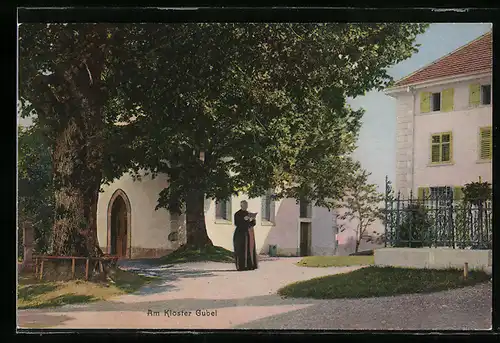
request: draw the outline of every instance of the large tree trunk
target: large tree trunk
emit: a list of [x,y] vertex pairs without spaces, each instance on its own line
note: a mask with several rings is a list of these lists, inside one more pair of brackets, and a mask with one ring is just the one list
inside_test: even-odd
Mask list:
[[100,170],[95,170],[94,162],[88,161],[86,146],[89,142],[84,139],[85,133],[84,128],[77,124],[75,120],[70,120],[66,129],[62,132],[57,141],[54,152],[54,175],[56,214],[53,232],[53,254],[57,255],[86,256],[98,256],[103,255],[98,246],[96,218],[97,214],[97,201],[101,178]]
[[208,236],[206,228],[204,209],[204,204],[205,198],[203,193],[199,192],[192,192],[186,200],[186,248],[198,249],[202,249],[208,246],[213,246],[212,242]]
[[68,119],[59,130],[55,140],[53,155],[53,173],[55,193],[55,208],[56,213],[53,232],[53,254],[65,256],[101,256],[102,252],[99,246],[97,236],[97,204],[102,175],[101,171],[104,154],[104,129],[103,106],[105,97],[99,80],[102,70],[103,56],[99,50],[95,50],[92,54],[81,61],[80,65],[72,65],[61,71],[64,82],[64,90],[68,95],[69,100],[63,105]]

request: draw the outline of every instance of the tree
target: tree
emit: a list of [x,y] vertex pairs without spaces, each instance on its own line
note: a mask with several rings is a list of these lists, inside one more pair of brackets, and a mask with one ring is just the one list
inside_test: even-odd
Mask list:
[[54,200],[51,171],[52,167],[49,147],[40,129],[34,127],[29,128],[19,128],[18,143],[18,237],[20,245],[19,250],[21,257],[23,252],[22,246],[22,229],[27,222],[32,223],[34,230],[35,250],[40,253],[46,253],[50,248],[50,234],[53,222]]
[[189,33],[182,39],[169,39],[165,46],[157,51],[156,58],[150,61],[138,88],[143,91],[132,94],[135,103],[139,103],[145,112],[158,114],[141,120],[143,133],[136,140],[135,165],[145,167],[153,173],[166,173],[170,179],[169,186],[161,192],[158,205],[177,212],[185,204],[186,212],[188,245],[197,248],[211,243],[206,231],[203,208],[204,198],[223,200],[244,191],[251,197],[261,196],[269,189],[275,189],[275,198],[307,199],[319,206],[332,207],[332,198],[342,198],[346,176],[354,166],[348,155],[354,150],[363,110],[353,111],[346,103],[346,98],[359,96],[372,89],[384,89],[391,81],[385,69],[411,56],[416,51],[415,38],[427,25],[397,24],[188,24],[176,27]]
[[393,245],[393,247],[411,247],[416,248],[426,246],[430,246],[434,237],[431,228],[430,230],[432,224],[428,215],[428,212],[423,204],[419,202],[410,203],[405,207],[401,208],[399,217],[399,221],[395,227],[395,235],[396,241]]
[[[37,113],[37,124],[45,128],[53,150],[52,154],[56,209],[54,229],[54,254],[98,255],[96,228],[96,206],[100,185],[133,168],[137,174],[144,169],[153,173],[167,173],[170,185],[160,193],[158,206],[179,211],[185,204],[188,246],[201,247],[211,243],[205,228],[203,205],[205,197],[222,200],[245,190],[251,197],[260,195],[270,188],[277,189],[277,197],[307,198],[319,205],[329,206],[328,197],[339,197],[343,191],[343,178],[352,164],[348,156],[354,148],[362,111],[354,111],[345,104],[346,97],[355,97],[373,89],[384,89],[391,81],[385,69],[411,56],[416,50],[415,37],[426,29],[426,25],[418,24],[129,24],[125,25],[93,24],[20,25],[20,95],[22,100],[28,100]],[[118,120],[128,125],[116,126]]]
[[473,248],[484,248],[488,249],[491,248],[491,217],[488,216],[488,210],[491,210],[491,204],[488,209],[487,203],[492,200],[492,190],[491,183],[487,182],[482,182],[480,177],[479,182],[471,182],[463,186],[463,192],[464,196],[463,201],[463,209],[465,214],[467,212],[472,213],[471,206],[475,207],[477,212],[477,228],[470,227],[468,232],[474,234],[470,238],[474,241]]
[[347,184],[345,197],[337,202],[337,207],[344,212],[336,218],[339,224],[339,231],[352,230],[355,232],[355,252],[357,253],[361,242],[364,240],[368,242],[376,241],[376,239],[379,235],[378,231],[368,232],[371,225],[377,220],[382,218],[383,211],[381,207],[381,203],[384,199],[384,195],[377,191],[377,185],[368,182],[368,177],[372,174],[363,169],[360,169],[353,173]]
[[[120,158],[126,155],[126,135],[131,129],[114,125],[117,120],[126,121],[137,113],[136,108],[125,108],[122,102],[119,85],[133,81],[133,71],[139,67],[133,47],[137,50],[138,43],[127,38],[140,35],[134,25],[111,26],[106,24],[23,24],[19,27],[20,107],[23,116],[35,115],[34,124],[45,135],[51,152],[53,184],[55,203],[52,252],[57,255],[95,256],[102,254],[97,243],[96,217],[98,193],[102,183],[120,175],[127,167],[127,158],[120,162]],[[129,68],[132,72],[124,73]]]

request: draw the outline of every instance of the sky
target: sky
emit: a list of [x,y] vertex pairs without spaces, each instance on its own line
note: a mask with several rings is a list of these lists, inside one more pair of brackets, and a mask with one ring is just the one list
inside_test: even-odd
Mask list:
[[[386,174],[391,181],[395,182],[396,156],[396,99],[375,90],[355,99],[349,99],[348,103],[354,108],[363,108],[365,112],[358,140],[358,147],[354,154],[354,158],[360,162],[363,168],[372,173],[369,181],[378,185],[379,191],[383,192],[385,188],[385,180]],[[425,33],[417,37],[417,43],[421,45],[418,52],[408,59],[390,68],[388,72],[396,80],[408,75],[480,36],[490,30],[492,26],[488,23],[441,23],[437,24],[431,24]]]
[[[364,96],[349,100],[350,105],[355,108],[361,107],[365,109],[362,127],[359,134],[358,147],[354,154],[354,158],[361,162],[362,167],[372,173],[370,181],[378,185],[380,191],[384,191],[386,174],[391,181],[395,182],[396,148],[396,100],[381,92],[369,92]],[[438,24],[431,24],[425,33],[417,37],[417,43],[421,44],[419,51],[410,58],[396,65],[389,69],[389,74],[396,80],[405,76],[464,45],[490,30],[492,25],[488,23],[440,23]],[[29,125],[30,119],[20,119],[20,125]]]

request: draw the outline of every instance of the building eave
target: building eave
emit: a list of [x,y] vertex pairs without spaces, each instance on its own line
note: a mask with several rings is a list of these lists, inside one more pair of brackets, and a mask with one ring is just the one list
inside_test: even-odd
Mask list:
[[396,97],[402,93],[407,93],[412,88],[416,90],[424,88],[442,85],[451,83],[460,82],[487,77],[493,75],[491,70],[484,71],[467,73],[429,80],[401,86],[392,87],[385,90],[384,91],[385,94],[392,97]]

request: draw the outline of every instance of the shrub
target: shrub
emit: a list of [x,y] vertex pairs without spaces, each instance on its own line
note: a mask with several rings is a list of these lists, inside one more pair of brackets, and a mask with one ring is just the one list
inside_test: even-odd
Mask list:
[[424,206],[418,203],[407,205],[407,207],[401,212],[398,225],[396,225],[395,234],[397,238],[394,247],[415,247],[415,248],[429,245],[430,241],[430,221],[428,215]]

